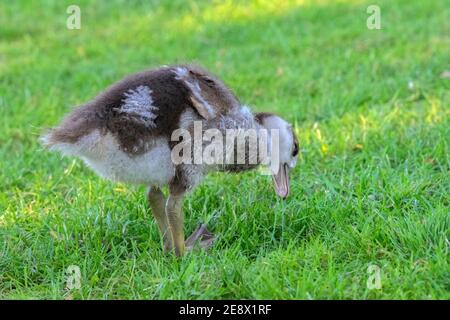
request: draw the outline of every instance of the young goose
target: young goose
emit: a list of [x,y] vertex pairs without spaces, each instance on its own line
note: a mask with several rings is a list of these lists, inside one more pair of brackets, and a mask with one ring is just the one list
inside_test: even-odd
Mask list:
[[[131,75],[112,85],[92,100],[75,109],[55,128],[48,130],[41,138],[41,143],[51,150],[56,150],[65,155],[79,157],[97,174],[111,181],[149,185],[148,200],[163,237],[164,249],[168,251],[175,249],[176,256],[180,256],[197,241],[205,247],[212,243],[214,236],[202,225],[185,241],[183,228],[184,222],[182,204],[185,193],[195,187],[207,173],[216,170],[235,172],[253,169],[266,159],[258,154],[251,162],[246,153],[244,162],[231,161],[224,164],[210,164],[194,162],[176,163],[173,159],[172,151],[179,146],[179,141],[172,141],[172,134],[178,129],[182,129],[194,136],[194,141],[206,146],[205,138],[195,136],[196,123],[202,124],[202,131],[214,129],[225,136],[228,129],[254,129],[258,139],[269,152],[274,149],[271,140],[262,140],[263,130],[277,129],[279,133],[279,150],[276,161],[280,164],[271,167],[276,194],[285,199],[289,192],[289,180],[288,171],[296,165],[298,150],[298,141],[290,125],[280,117],[269,113],[251,113],[219,79],[199,67],[188,65],[179,65],[150,70]],[[190,149],[182,151],[183,156],[193,157],[195,147]],[[164,185],[170,187],[167,201],[161,190]],[[224,149],[224,157],[236,151],[236,147]],[[246,137],[247,150],[252,142]]]

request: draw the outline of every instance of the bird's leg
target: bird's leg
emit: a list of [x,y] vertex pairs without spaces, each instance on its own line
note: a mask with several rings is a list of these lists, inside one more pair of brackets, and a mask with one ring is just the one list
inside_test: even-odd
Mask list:
[[162,192],[159,188],[155,187],[151,187],[148,192],[148,200],[153,214],[156,220],[160,230],[163,239],[164,247],[164,251],[167,252],[173,249],[173,245],[167,218],[165,210],[166,200]]
[[185,249],[189,250],[193,249],[196,244],[203,248],[207,248],[211,246],[216,239],[216,236],[207,230],[206,225],[200,224],[197,228],[185,242],[184,239],[184,216],[182,210],[182,205],[184,196],[186,189],[179,183],[175,181],[169,187],[169,196],[166,205],[166,213],[169,227],[172,237],[172,242],[175,248],[175,252],[177,256],[183,256]]
[[185,248],[184,235],[184,216],[182,210],[182,205],[183,201],[184,193],[176,193],[170,192],[166,205],[166,213],[170,230],[171,231],[172,239],[175,248],[175,252],[178,257],[183,256]]

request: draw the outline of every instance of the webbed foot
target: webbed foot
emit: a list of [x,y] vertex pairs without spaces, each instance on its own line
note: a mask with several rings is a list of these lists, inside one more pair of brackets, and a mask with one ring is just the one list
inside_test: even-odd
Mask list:
[[211,247],[217,238],[214,234],[207,229],[206,225],[202,223],[196,229],[186,240],[185,243],[186,249],[190,251],[196,247],[197,246],[204,249]]

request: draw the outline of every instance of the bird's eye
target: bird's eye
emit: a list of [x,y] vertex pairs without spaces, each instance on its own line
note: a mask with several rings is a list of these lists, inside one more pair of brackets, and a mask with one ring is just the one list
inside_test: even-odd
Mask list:
[[298,145],[295,141],[294,146],[294,148],[292,154],[293,157],[297,156],[298,152],[299,152]]

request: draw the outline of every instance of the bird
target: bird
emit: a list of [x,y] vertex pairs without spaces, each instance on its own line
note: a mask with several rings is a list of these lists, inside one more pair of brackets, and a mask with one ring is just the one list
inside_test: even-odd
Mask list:
[[[57,126],[44,130],[39,141],[46,149],[80,159],[100,177],[116,182],[144,185],[148,187],[147,200],[160,231],[165,252],[174,252],[179,258],[196,245],[205,248],[211,247],[217,237],[207,229],[206,224],[200,224],[190,237],[185,239],[184,228],[183,199],[211,172],[219,171],[234,173],[250,170],[263,166],[272,177],[275,193],[284,200],[289,195],[289,171],[296,166],[299,150],[299,142],[291,124],[276,114],[268,112],[252,112],[247,105],[243,105],[230,88],[211,72],[197,65],[189,64],[175,64],[146,70],[132,74],[114,83],[87,102],[76,107],[64,117]],[[212,156],[216,161],[203,161],[194,158],[199,148],[205,150],[213,146]],[[238,150],[237,141],[241,134],[251,130],[255,136],[244,135],[241,141],[242,148]],[[234,143],[224,145],[228,132],[239,132],[229,139]],[[237,161],[239,150],[245,150],[244,155]],[[202,136],[208,133],[213,137],[209,140]],[[249,155],[251,150],[257,150],[256,155]],[[167,197],[163,194],[164,188],[168,188]]]

